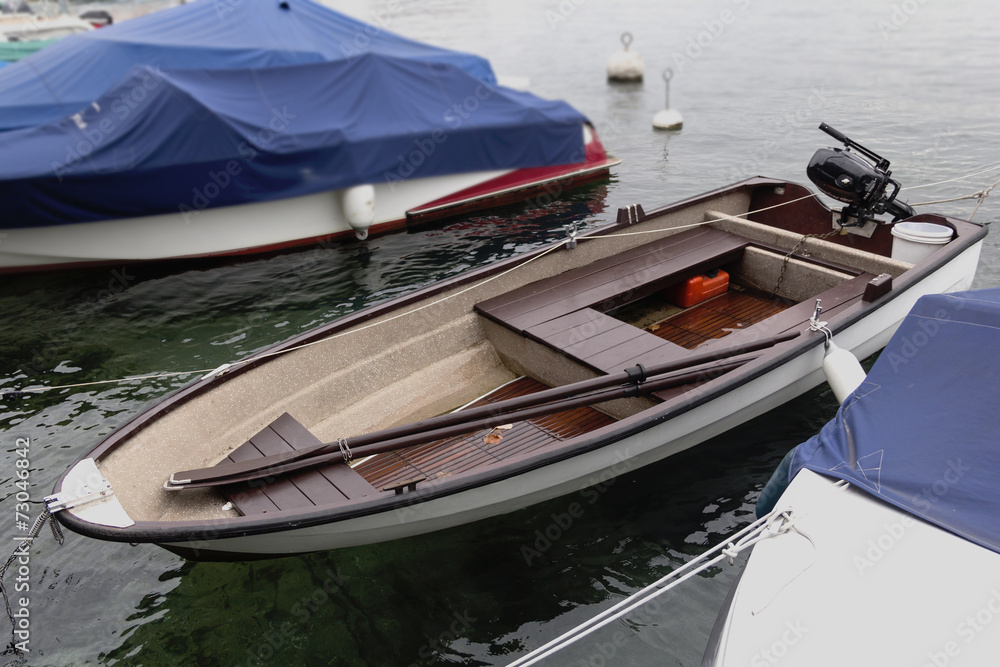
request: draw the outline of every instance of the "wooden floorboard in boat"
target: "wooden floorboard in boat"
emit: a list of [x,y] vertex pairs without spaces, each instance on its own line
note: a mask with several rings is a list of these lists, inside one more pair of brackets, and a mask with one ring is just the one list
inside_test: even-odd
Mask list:
[[652,333],[659,337],[688,349],[693,349],[710,340],[720,338],[731,332],[746,328],[786,309],[787,305],[770,297],[737,290],[730,290],[725,293],[676,315],[658,324]]
[[[585,433],[614,422],[612,418],[590,407],[582,407],[528,421],[515,423],[511,429],[502,432],[502,439],[494,444],[487,444],[483,441],[489,430],[483,430],[473,433],[375,456],[356,465],[354,469],[375,487],[380,489],[422,475],[429,480],[437,479],[501,461],[510,457],[538,450],[557,442]],[[537,392],[548,387],[530,378],[521,378],[499,389],[491,395],[472,404],[476,406]]]

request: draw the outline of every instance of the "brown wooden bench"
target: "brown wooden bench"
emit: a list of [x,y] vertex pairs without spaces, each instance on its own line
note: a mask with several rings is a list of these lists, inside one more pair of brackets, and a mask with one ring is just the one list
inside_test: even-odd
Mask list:
[[[349,500],[377,495],[379,491],[349,466],[342,464],[328,465],[281,476],[265,484],[252,482],[224,487],[223,493],[243,515],[249,515],[343,503]],[[232,463],[322,444],[320,440],[286,412],[231,453],[227,460]]]
[[701,227],[678,233],[556,276],[527,285],[476,305],[476,310],[484,316],[512,330],[546,345],[575,360],[601,372],[617,372],[636,363],[659,363],[688,353],[685,349],[638,328],[604,314],[608,310],[642,298],[694,275],[738,259],[750,242],[745,238],[708,227]]

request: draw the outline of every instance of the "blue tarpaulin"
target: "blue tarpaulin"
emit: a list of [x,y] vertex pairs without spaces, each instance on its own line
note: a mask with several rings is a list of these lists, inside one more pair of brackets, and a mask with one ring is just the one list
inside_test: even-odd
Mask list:
[[69,36],[0,72],[0,131],[42,124],[76,113],[111,89],[137,64],[175,70],[200,69],[255,69],[310,63],[352,60],[364,54],[376,54],[430,64],[450,64],[491,85],[497,83],[488,61],[478,56],[439,48],[400,37],[376,25],[365,24],[308,0],[198,0],[99,29]]
[[796,449],[790,466],[792,478],[802,467],[847,481],[881,499],[1000,554],[1000,388],[1000,288],[921,297],[876,362],[864,383],[842,404],[835,418],[817,435]]
[[448,63],[431,63],[369,52],[350,59],[260,69],[174,70],[134,67],[119,83],[75,115],[39,126],[0,133],[0,227],[53,225],[190,210],[284,198],[357,185],[464,172],[575,163],[584,160],[582,124],[587,120],[569,105],[489,84]]

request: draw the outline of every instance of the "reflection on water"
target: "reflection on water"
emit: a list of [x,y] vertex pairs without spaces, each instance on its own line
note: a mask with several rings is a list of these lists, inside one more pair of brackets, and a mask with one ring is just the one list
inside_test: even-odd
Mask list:
[[[61,385],[154,372],[211,369],[313,326],[465,270],[562,238],[567,222],[587,227],[613,221],[617,208],[639,201],[646,209],[759,174],[803,182],[805,165],[815,148],[832,143],[815,128],[823,120],[887,157],[903,186],[948,182],[903,192],[905,201],[916,202],[967,194],[994,182],[1000,173],[952,180],[1000,161],[996,35],[1000,6],[925,2],[901,27],[879,29],[893,11],[893,2],[799,3],[699,2],[563,3],[545,0],[399,2],[354,0],[332,4],[364,19],[383,13],[387,28],[414,38],[486,55],[500,73],[529,77],[537,94],[568,100],[593,120],[611,153],[625,160],[608,182],[515,207],[379,238],[235,261],[96,269],[49,276],[4,277],[0,300],[0,390],[34,384]],[[725,538],[749,519],[755,497],[786,450],[814,433],[836,408],[830,393],[817,390],[714,441],[599,487],[471,526],[387,544],[253,563],[191,565],[158,548],[99,543],[70,534],[61,549],[45,533],[32,550],[33,664],[255,665],[292,664],[367,665],[502,664],[577,624]],[[188,381],[176,378],[60,390],[0,405],[0,496],[4,508],[12,506],[14,441],[31,438],[31,497],[40,499],[77,455],[145,405]],[[721,568],[682,587],[645,613],[594,634],[552,664],[695,665],[736,568]],[[607,85],[603,66],[627,29],[648,66],[643,85]],[[664,100],[660,70],[674,66],[670,101],[686,118],[681,132],[653,133],[649,124]],[[976,287],[1000,285],[999,239],[987,237]],[[737,17],[692,56],[686,50],[724,9]],[[1000,204],[994,196],[977,212],[977,222],[1000,219]],[[959,201],[939,207],[945,213],[967,217],[975,204]],[[562,518],[573,501],[586,510],[569,524]]]

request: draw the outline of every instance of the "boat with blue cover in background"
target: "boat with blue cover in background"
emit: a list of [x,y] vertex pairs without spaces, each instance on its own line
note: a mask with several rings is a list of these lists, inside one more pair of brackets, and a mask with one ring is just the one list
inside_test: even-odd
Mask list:
[[1,233],[0,271],[19,271],[126,261],[254,253],[310,243],[343,235],[358,235],[524,199],[537,192],[605,177],[613,164],[586,118],[569,105],[498,85],[488,61],[480,57],[421,44],[370,26],[306,0],[244,0],[235,4],[202,0],[64,39],[0,73],[0,149],[6,158],[0,168]]

